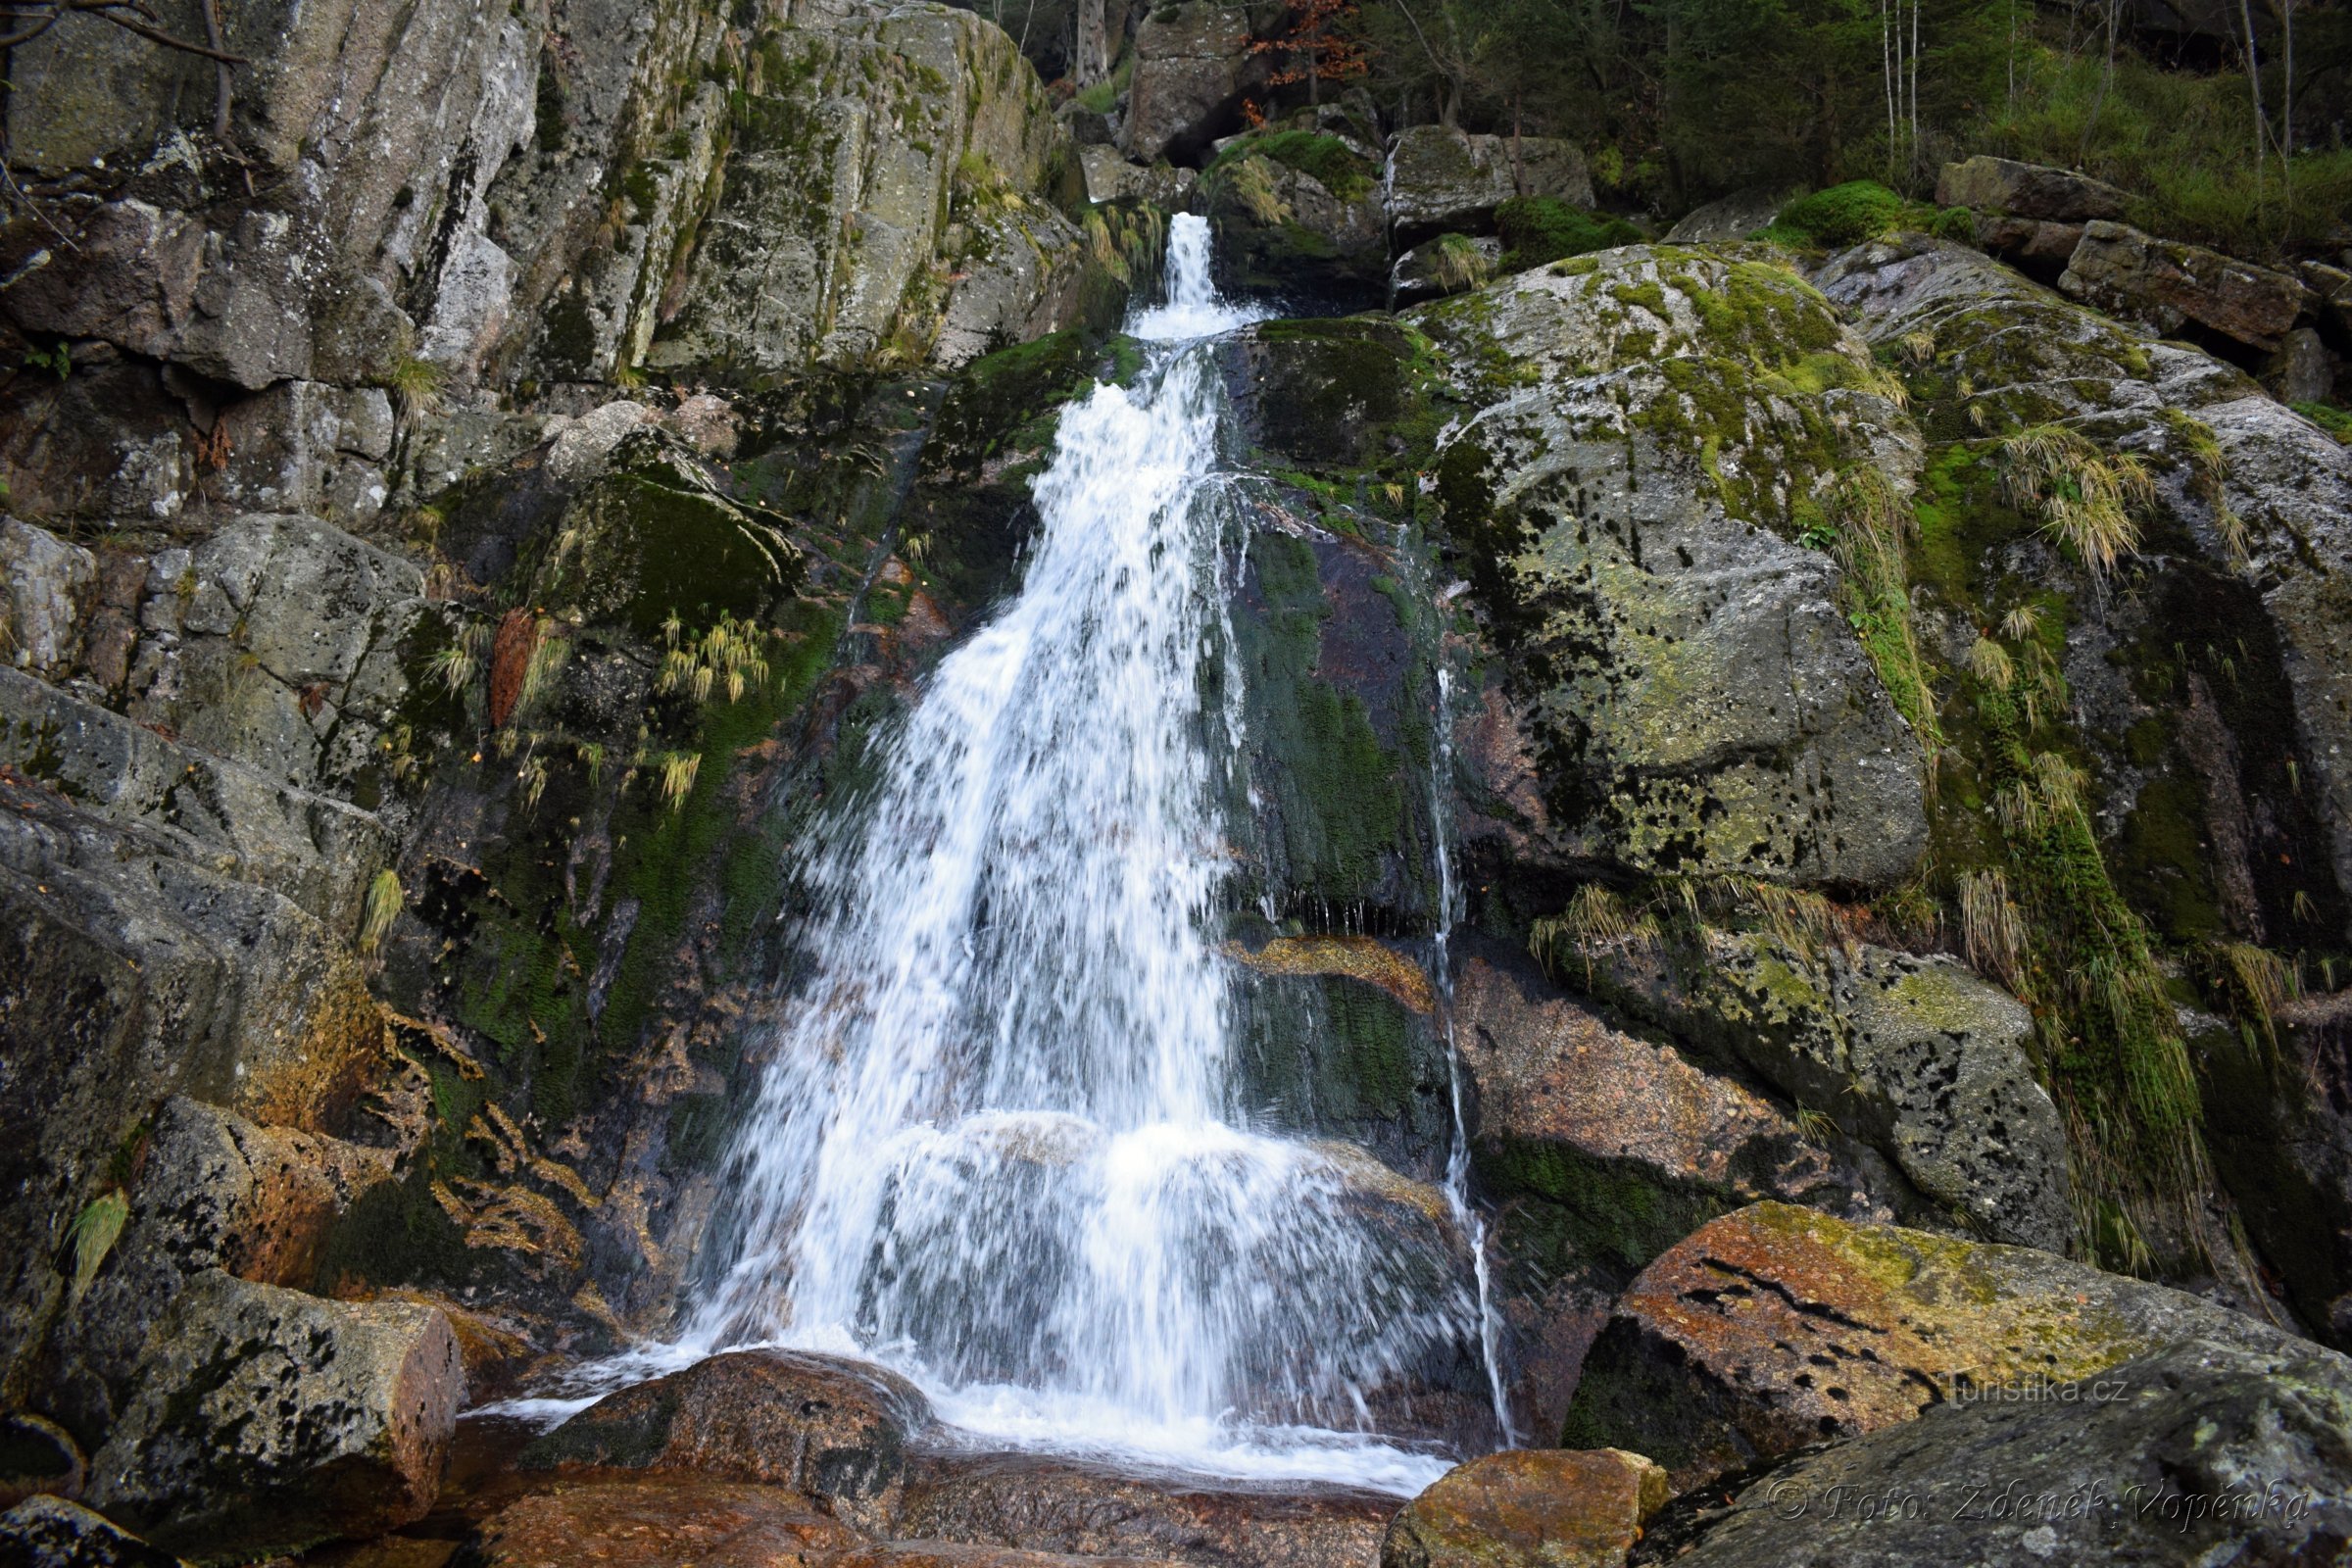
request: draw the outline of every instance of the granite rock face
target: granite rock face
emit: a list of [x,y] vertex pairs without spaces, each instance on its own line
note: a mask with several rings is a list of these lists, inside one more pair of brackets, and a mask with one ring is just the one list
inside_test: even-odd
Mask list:
[[1794,1560],[1881,1568],[1935,1562],[2131,1562],[2154,1565],[2312,1563],[2336,1560],[2352,1542],[2352,1365],[2339,1355],[2293,1343],[2254,1348],[2190,1339],[2113,1368],[2070,1399],[2041,1397],[1939,1404],[1916,1420],[1797,1456],[1717,1505],[1714,1488],[1664,1516],[1632,1560],[1702,1568],[1762,1568]]
[[906,1442],[932,1423],[928,1402],[906,1379],[879,1367],[833,1357],[786,1351],[742,1351],[712,1357],[692,1368],[611,1395],[535,1443],[523,1457],[526,1465],[684,1471],[788,1488],[818,1500],[828,1514],[863,1531],[887,1531],[899,1507],[906,1469]]
[[1263,75],[1262,59],[1250,53],[1252,34],[1248,8],[1214,3],[1210,0],[1186,0],[1180,5],[1153,8],[1136,31],[1136,70],[1121,130],[1120,147],[1131,158],[1149,165],[1171,155],[1190,161],[1211,140],[1239,126],[1239,101],[1245,87]]
[[2200,247],[2159,239],[2115,221],[2089,221],[2059,284],[2061,291],[2102,310],[2143,322],[2170,337],[2192,325],[2253,350],[2278,350],[2304,309],[2306,287],[2291,274],[2256,267]]
[[162,1320],[136,1375],[136,1396],[91,1462],[90,1503],[164,1544],[202,1553],[268,1552],[331,1537],[373,1535],[421,1516],[434,1500],[464,1388],[457,1345],[446,1318],[431,1309],[402,1303],[346,1304],[211,1272],[193,1281]]
[[1399,130],[1389,151],[1384,185],[1390,223],[1399,250],[1447,231],[1474,232],[1493,229],[1495,209],[1515,196],[1547,196],[1581,208],[1592,204],[1591,178],[1581,150],[1572,143],[1547,138],[1476,135],[1442,126],[1418,125]]
[[1518,275],[1477,295],[1421,308],[1410,318],[1438,344],[1471,413],[1446,428],[1431,479],[1506,671],[1466,708],[1456,739],[1488,792],[1464,829],[1473,838],[1496,834],[1516,861],[1735,873],[1800,885],[1882,886],[1905,874],[1926,845],[1922,755],[1837,603],[1840,574],[1829,556],[1798,543],[1797,516],[1818,509],[1846,467],[1883,465],[1907,485],[1918,441],[1865,349],[1803,281],[1767,264],[1673,248],[1630,247]]
[[1852,1224],[1810,1210],[1764,1202],[1710,1223],[1662,1256],[1628,1289],[1589,1355],[1566,1428],[1568,1443],[1628,1446],[1663,1463],[1681,1491],[1756,1460],[1911,1421],[1932,1407],[1983,1397],[2030,1399],[2192,1339],[2208,1339],[2266,1354],[2291,1351],[2297,1343],[2281,1331],[2180,1292],[2105,1274],[2034,1250],[1964,1242],[1895,1227]]
[[1980,156],[1943,166],[1936,184],[1936,201],[1940,208],[1963,207],[2038,221],[2079,224],[2095,220],[2121,220],[2131,200],[2127,192],[2100,180],[2069,171],[1987,156]]

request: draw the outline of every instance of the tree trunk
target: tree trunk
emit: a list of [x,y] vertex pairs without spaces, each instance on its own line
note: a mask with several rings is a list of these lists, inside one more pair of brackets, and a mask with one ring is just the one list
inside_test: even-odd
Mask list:
[[1072,71],[1074,82],[1081,88],[1091,85],[1108,75],[1113,63],[1110,57],[1110,32],[1108,13],[1113,0],[1078,0],[1075,10]]

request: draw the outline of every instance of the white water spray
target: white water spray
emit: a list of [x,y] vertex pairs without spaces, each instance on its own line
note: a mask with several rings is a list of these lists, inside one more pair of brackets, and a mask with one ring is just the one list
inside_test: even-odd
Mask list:
[[1444,1459],[1387,1445],[1369,1430],[1378,1396],[1480,1341],[1480,1312],[1460,1269],[1466,1208],[1399,1201],[1395,1181],[1354,1152],[1252,1130],[1228,1070],[1232,977],[1215,942],[1228,854],[1215,784],[1239,748],[1238,717],[1201,711],[1201,661],[1225,659],[1221,542],[1240,524],[1215,474],[1223,399],[1204,339],[1248,320],[1210,288],[1206,223],[1179,217],[1171,234],[1169,302],[1130,322],[1152,351],[1133,389],[1104,385],[1064,413],[1054,463],[1034,487],[1043,524],[1021,593],[939,666],[911,710],[876,743],[874,792],[842,811],[811,854],[806,967],[732,1168],[731,1264],[710,1292],[681,1351],[774,1342],[878,1357],[921,1381],[949,1421],[1006,1442],[1133,1454],[1224,1473],[1337,1477],[1409,1492],[1441,1472]]

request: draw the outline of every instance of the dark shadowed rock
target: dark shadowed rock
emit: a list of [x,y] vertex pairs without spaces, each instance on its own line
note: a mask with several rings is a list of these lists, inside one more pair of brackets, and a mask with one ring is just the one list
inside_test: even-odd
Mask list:
[[374,1535],[422,1516],[436,1494],[464,1389],[456,1340],[441,1313],[406,1303],[338,1303],[211,1271],[195,1279],[159,1325],[136,1379],[137,1395],[92,1462],[88,1501],[162,1544],[206,1554],[266,1553],[325,1538]]
[[2128,193],[2104,181],[2068,171],[1988,156],[1980,156],[1943,166],[1935,195],[1938,207],[1962,207],[2025,219],[2067,223],[2122,219],[2131,199]]
[[1259,1484],[1121,1471],[1070,1460],[1014,1454],[926,1457],[908,1480],[898,1535],[1052,1552],[1170,1559],[1210,1568],[1371,1568],[1397,1499],[1388,1494],[1313,1484]]
[[859,1546],[824,1559],[820,1568],[1145,1568],[1152,1564],[1167,1568],[1163,1559],[1087,1556],[931,1541],[898,1541]]
[[0,1416],[0,1506],[10,1506],[38,1494],[46,1494],[71,1498],[79,1494],[87,1478],[86,1459],[69,1432],[54,1422],[27,1411],[18,1410]]
[[1616,1568],[1669,1494],[1666,1473],[1643,1456],[1620,1450],[1531,1449],[1493,1454],[1458,1466],[1419,1494],[1396,1516],[1383,1542],[1381,1568]]
[[2340,1355],[2289,1342],[2259,1348],[2190,1340],[2112,1369],[2078,1402],[2028,1399],[1940,1405],[1914,1421],[1807,1453],[1740,1488],[1726,1505],[1719,1488],[1688,1495],[1660,1516],[1633,1561],[1699,1568],[1911,1568],[1923,1564],[2301,1565],[2342,1562],[2352,1545],[2352,1365]]
[[820,1511],[810,1500],[783,1489],[682,1475],[620,1480],[605,1479],[564,1486],[512,1502],[485,1521],[468,1542],[462,1560],[474,1568],[573,1568],[587,1563],[612,1568],[800,1568],[860,1544],[856,1532]]
[[579,1466],[680,1471],[791,1487],[824,1502],[836,1515],[863,1529],[885,1529],[898,1507],[908,1437],[930,1424],[930,1407],[918,1390],[897,1374],[869,1364],[808,1352],[758,1350],[719,1354],[689,1369],[606,1396],[531,1446],[520,1461],[529,1469]]
[[1496,207],[1518,195],[1551,197],[1581,208],[1592,205],[1592,181],[1582,152],[1571,142],[1549,138],[1471,134],[1440,125],[1414,125],[1399,131],[1389,153],[1385,183],[1391,228],[1398,245],[1410,245],[1448,231],[1492,230]]
[[41,1494],[24,1499],[0,1516],[0,1562],[11,1568],[185,1568],[178,1557],[137,1539],[95,1512],[55,1495]]
[[2296,1343],[2279,1331],[2181,1293],[2100,1272],[2034,1250],[1970,1243],[1889,1226],[1850,1224],[1810,1210],[1764,1202],[1713,1222],[1659,1258],[1628,1289],[1591,1352],[1565,1429],[1570,1444],[1632,1447],[1665,1464],[1680,1491],[1753,1460],[1908,1421],[1937,1403],[2078,1381],[2193,1336],[2269,1351]]

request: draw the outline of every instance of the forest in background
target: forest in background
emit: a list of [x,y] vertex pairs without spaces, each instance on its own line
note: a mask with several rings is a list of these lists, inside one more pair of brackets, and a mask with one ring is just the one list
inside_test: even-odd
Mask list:
[[[1943,163],[1982,152],[2084,171],[2134,193],[2139,226],[2256,257],[2332,253],[2351,243],[2352,7],[2302,0],[1285,0],[1256,7],[1284,76],[1265,112],[1361,87],[1388,128],[1439,120],[1473,130],[1566,136],[1586,148],[1603,205],[1668,219],[1712,197],[1750,185],[1826,186],[1866,178],[1926,201]],[[1069,75],[1068,46],[1083,0],[964,0],[1013,32],[1052,77]]]

